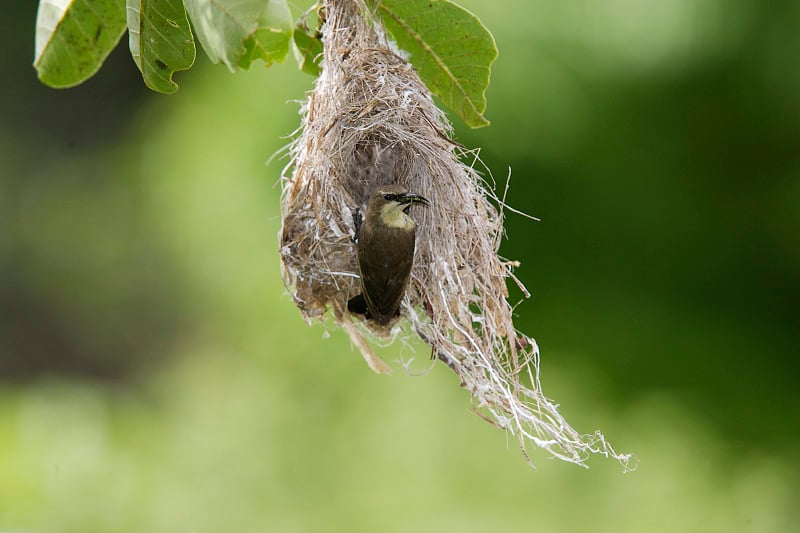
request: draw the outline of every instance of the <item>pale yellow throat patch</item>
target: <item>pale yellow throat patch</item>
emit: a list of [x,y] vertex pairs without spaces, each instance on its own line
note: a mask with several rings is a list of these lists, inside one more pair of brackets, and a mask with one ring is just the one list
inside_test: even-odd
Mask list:
[[380,207],[380,216],[382,220],[387,226],[409,230],[415,228],[415,223],[410,217],[402,211],[408,206],[394,202],[390,202]]

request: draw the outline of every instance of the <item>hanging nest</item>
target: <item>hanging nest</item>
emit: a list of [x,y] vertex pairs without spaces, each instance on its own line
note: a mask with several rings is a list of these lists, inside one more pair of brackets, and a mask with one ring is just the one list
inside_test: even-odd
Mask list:
[[[331,316],[337,325],[345,329],[374,372],[387,373],[392,369],[373,352],[367,339],[385,338],[405,320],[436,356],[455,372],[474,400],[474,408],[480,415],[517,436],[524,454],[529,442],[564,460],[582,465],[589,454],[595,453],[620,460],[627,469],[631,456],[615,453],[600,433],[585,436],[574,431],[540,390],[538,349],[534,341],[514,329],[506,285],[515,264],[497,256],[503,230],[502,203],[486,188],[477,172],[461,160],[470,154],[450,140],[451,126],[408,61],[388,40],[384,29],[361,0],[327,0],[322,31],[324,50],[321,75],[303,108],[304,122],[300,134],[291,147],[292,160],[283,175],[281,255],[284,282],[307,321]],[[417,224],[416,251],[409,284],[401,308],[401,318],[385,327],[348,312],[347,301],[360,293],[353,214],[363,210],[374,187],[394,182],[431,200],[430,207],[413,212]]]

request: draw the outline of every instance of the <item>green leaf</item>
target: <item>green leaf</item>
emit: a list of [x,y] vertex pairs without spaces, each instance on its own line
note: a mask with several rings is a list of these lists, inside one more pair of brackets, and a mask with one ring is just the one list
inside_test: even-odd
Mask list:
[[239,66],[247,70],[255,59],[262,59],[267,67],[276,62],[282,63],[288,54],[292,31],[292,17],[286,0],[271,0],[259,20],[257,29],[245,43],[245,53],[239,58]]
[[127,23],[129,31],[129,45],[132,57],[142,74],[145,83],[149,88],[162,93],[173,93],[178,90],[178,86],[172,79],[174,72],[188,69],[193,65],[196,53],[195,46],[185,9],[181,0],[127,0]]
[[185,0],[186,7],[197,36],[210,59],[215,63],[223,62],[233,73],[239,67],[248,68],[254,58],[262,58],[269,64],[273,61],[282,61],[288,51],[288,42],[291,32],[291,22],[287,22],[286,14],[289,10],[285,0],[196,0]]
[[429,89],[464,120],[467,125],[474,128],[488,125],[489,121],[483,116],[486,106],[485,92],[489,82],[491,66],[497,56],[497,50],[493,36],[475,15],[449,0],[369,0],[371,6],[380,16],[387,29],[401,48],[410,54],[410,60]]
[[320,72],[320,64],[322,57],[323,50],[322,35],[320,31],[322,23],[318,11],[319,5],[313,6],[299,18],[294,30],[294,46],[295,55],[301,71],[305,72],[314,76],[318,76]]
[[80,84],[98,71],[105,59],[117,44],[125,30],[125,0],[40,0],[36,25],[36,37],[34,65],[41,81],[49,86],[57,88],[71,87]]

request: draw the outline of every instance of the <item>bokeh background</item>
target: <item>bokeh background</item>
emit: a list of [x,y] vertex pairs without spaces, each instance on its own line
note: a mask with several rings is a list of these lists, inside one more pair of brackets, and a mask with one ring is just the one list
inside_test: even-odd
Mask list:
[[[0,532],[446,531],[797,532],[800,526],[800,4],[794,1],[710,0],[553,2],[509,0],[496,5],[464,0],[494,32],[500,51],[488,95],[491,127],[471,132],[454,118],[459,141],[478,148],[501,188],[511,167],[510,205],[542,218],[538,223],[510,214],[502,254],[523,261],[518,273],[534,294],[530,301],[513,292],[519,327],[539,340],[544,390],[580,432],[601,429],[618,450],[635,452],[640,468],[625,475],[618,464],[593,457],[589,471],[532,453],[538,470],[529,470],[512,440],[470,412],[468,395],[442,364],[421,375],[373,376],[341,332],[304,324],[281,285],[277,247],[280,158],[265,164],[298,125],[298,104],[313,82],[292,63],[233,75],[200,57],[196,68],[177,77],[182,89],[169,98],[146,91],[123,43],[96,77],[75,89],[56,91],[40,85],[32,68],[35,1],[4,5],[4,30],[0,34],[0,387]],[[382,350],[389,361],[414,358],[419,373],[430,367],[425,349],[397,344]]]

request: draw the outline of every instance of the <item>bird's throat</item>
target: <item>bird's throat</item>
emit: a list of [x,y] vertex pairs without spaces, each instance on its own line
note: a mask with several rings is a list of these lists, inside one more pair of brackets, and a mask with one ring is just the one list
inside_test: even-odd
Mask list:
[[392,203],[381,207],[380,214],[381,221],[387,226],[400,229],[411,230],[415,228],[415,224],[412,218],[403,211],[404,206]]

